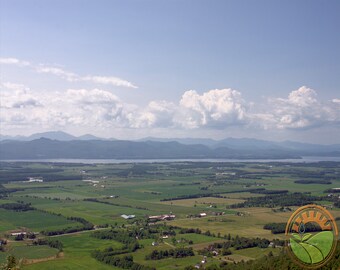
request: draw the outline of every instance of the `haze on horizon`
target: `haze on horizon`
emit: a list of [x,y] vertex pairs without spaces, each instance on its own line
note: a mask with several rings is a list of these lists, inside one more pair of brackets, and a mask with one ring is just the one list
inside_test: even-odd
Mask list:
[[134,139],[151,136],[168,138],[183,137],[220,139],[230,137],[245,137],[276,141],[291,140],[324,144],[340,143],[340,75],[340,33],[338,29],[340,22],[340,1],[335,1],[223,1],[158,1],[154,0],[144,1],[86,1],[0,0],[0,134],[11,135],[22,135],[55,130],[61,130],[77,136],[89,133],[99,137],[126,139]]

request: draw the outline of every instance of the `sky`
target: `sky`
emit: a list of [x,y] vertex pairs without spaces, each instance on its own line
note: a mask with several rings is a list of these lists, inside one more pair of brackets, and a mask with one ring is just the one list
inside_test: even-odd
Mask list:
[[188,137],[220,139],[230,137],[246,137],[277,141],[290,140],[323,144],[340,143],[340,15],[340,2],[315,0],[286,1],[202,0],[86,0],[0,0],[0,133],[4,135],[28,135],[38,132],[61,130],[78,136],[89,133],[100,137],[124,139],[136,139],[146,137]]

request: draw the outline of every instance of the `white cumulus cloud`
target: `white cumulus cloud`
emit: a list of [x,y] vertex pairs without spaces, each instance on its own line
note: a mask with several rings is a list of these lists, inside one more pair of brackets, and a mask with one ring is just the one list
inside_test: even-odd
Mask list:
[[174,124],[173,119],[177,109],[176,105],[170,102],[163,100],[159,101],[151,101],[146,108],[141,108],[131,107],[128,109],[127,118],[130,126],[134,128],[146,128],[155,127],[166,128],[173,127]]
[[[273,128],[284,129],[305,129],[325,125],[331,123],[335,123],[340,121],[339,116],[339,109],[329,102],[324,103],[318,100],[316,91],[305,86],[303,86],[298,89],[291,92],[287,98],[282,98],[270,99],[265,113],[257,115],[260,120],[264,121],[263,125],[267,127],[274,124]],[[266,123],[265,119],[266,117],[268,121]]]
[[244,124],[246,121],[246,103],[242,98],[240,92],[230,89],[216,89],[205,92],[201,96],[194,90],[187,91],[183,94],[179,104],[179,113],[176,117],[176,121],[184,127],[189,128],[209,127],[222,128],[227,126]]

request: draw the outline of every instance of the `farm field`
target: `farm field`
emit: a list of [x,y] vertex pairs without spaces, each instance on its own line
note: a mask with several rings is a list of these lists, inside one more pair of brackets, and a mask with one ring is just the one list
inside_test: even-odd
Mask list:
[[2,231],[14,230],[18,230],[21,228],[26,228],[31,231],[38,232],[43,230],[47,227],[51,229],[56,229],[78,224],[77,222],[69,221],[64,217],[44,212],[34,210],[25,212],[15,212],[3,209],[0,209],[0,214],[1,218],[0,229]]
[[[120,265],[113,266],[100,259],[109,256],[116,258],[134,257],[132,262],[148,269],[190,269],[196,265],[204,265],[207,269],[235,263],[261,259],[264,255],[281,256],[285,238],[283,231],[273,233],[270,229],[263,229],[266,224],[285,224],[294,211],[301,205],[313,203],[327,207],[340,227],[340,194],[336,188],[340,188],[340,163],[334,162],[308,163],[220,163],[196,162],[101,164],[76,164],[7,162],[0,162],[0,238],[1,243],[0,265],[6,262],[8,256],[13,256],[22,269],[126,269]],[[171,250],[189,254],[178,257],[168,254]],[[26,182],[31,177],[44,180],[39,182]],[[274,241],[278,247],[274,248],[268,246]],[[132,215],[130,219],[125,219],[121,215]]]
[[87,269],[115,269],[110,266],[105,265],[98,262],[91,257],[91,252],[95,246],[95,248],[105,248],[111,246],[120,247],[120,243],[115,243],[111,241],[106,240],[106,241],[99,240],[89,237],[89,233],[84,233],[75,235],[63,236],[58,237],[58,240],[62,242],[64,246],[63,251],[63,256],[55,260],[54,259],[52,264],[50,261],[42,262],[25,266],[24,269]]
[[27,261],[38,261],[39,259],[50,258],[56,258],[57,254],[58,254],[58,250],[56,249],[44,246],[27,246],[26,244],[20,243],[13,243],[11,244],[10,244],[7,251],[5,252],[0,253],[0,257],[2,261],[6,261],[5,260],[9,253],[10,254],[14,255],[15,257],[19,257]]
[[[278,222],[276,223],[285,222],[288,220],[291,213],[273,213],[270,209],[266,208],[249,208],[245,209],[237,209],[235,210],[244,211],[244,215],[240,217],[233,214],[228,214],[223,216],[213,217],[209,217],[190,219],[179,220],[170,221],[169,224],[188,228],[197,227],[201,228],[204,231],[210,230],[211,232],[218,233],[222,235],[230,233],[236,235],[247,237],[262,237],[270,239],[274,237],[273,236],[270,231],[262,229],[264,225],[271,222]],[[278,234],[280,235],[275,236],[284,240],[284,235]],[[253,224],[250,226],[248,225]]]

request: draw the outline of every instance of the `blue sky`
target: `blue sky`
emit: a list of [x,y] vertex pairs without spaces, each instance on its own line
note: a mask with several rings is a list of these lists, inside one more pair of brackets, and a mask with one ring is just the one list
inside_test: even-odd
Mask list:
[[135,138],[147,136],[174,137],[252,137],[277,140],[287,139],[320,142],[327,136],[327,142],[340,142],[337,135],[339,130],[340,42],[339,19],[340,1],[163,1],[70,1],[0,0],[0,42],[2,102],[0,114],[2,134],[21,134],[52,130],[63,130],[75,134],[92,133],[106,137]]

